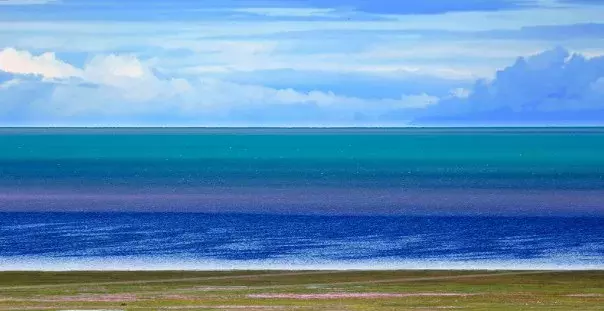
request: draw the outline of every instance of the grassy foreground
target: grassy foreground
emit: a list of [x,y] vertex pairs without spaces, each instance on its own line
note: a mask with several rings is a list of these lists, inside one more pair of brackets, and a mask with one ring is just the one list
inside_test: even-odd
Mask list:
[[604,271],[564,272],[494,271],[244,271],[218,272],[165,271],[154,272],[0,272],[0,310],[189,310],[432,310],[604,310]]

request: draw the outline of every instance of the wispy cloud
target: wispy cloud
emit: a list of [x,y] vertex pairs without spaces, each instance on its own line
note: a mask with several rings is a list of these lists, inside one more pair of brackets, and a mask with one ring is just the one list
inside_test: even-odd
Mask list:
[[272,7],[258,8],[251,7],[249,8],[237,8],[232,11],[239,12],[248,13],[267,16],[284,17],[296,17],[329,16],[335,16],[336,11],[334,9],[326,8],[270,8]]
[[41,5],[45,4],[56,3],[60,1],[58,0],[0,0],[0,6],[5,5],[17,6],[28,5]]

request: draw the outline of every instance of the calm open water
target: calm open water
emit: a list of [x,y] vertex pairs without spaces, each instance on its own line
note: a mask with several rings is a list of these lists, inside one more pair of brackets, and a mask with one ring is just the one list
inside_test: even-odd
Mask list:
[[468,268],[569,269],[604,268],[604,128],[516,129],[480,129],[0,129],[0,269],[140,269],[363,268]]

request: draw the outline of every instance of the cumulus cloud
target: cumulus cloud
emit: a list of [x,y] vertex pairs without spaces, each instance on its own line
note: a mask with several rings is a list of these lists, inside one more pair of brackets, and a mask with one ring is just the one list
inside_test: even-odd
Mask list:
[[13,48],[8,48],[0,51],[0,70],[10,73],[39,75],[45,78],[64,78],[81,76],[81,71],[70,65],[57,59],[55,54],[51,52],[44,53],[38,56],[34,55],[27,51],[19,51]]
[[417,118],[417,122],[461,122],[490,124],[490,122],[505,123],[530,123],[567,122],[574,123],[604,121],[604,92],[601,91],[604,74],[604,56],[588,58],[580,54],[574,54],[560,47],[527,57],[521,57],[512,65],[498,72],[492,81],[478,80],[464,99],[458,97],[445,100],[425,111]]
[[144,122],[158,118],[165,121],[176,120],[189,122],[199,120],[197,125],[212,124],[230,124],[234,122],[242,122],[255,125],[270,124],[287,125],[286,121],[297,122],[289,125],[321,123],[327,125],[331,122],[352,124],[359,112],[369,117],[378,115],[392,109],[405,109],[425,107],[436,103],[439,98],[425,94],[405,95],[391,99],[368,99],[343,96],[327,91],[299,91],[289,88],[278,89],[259,85],[237,83],[208,78],[201,78],[190,80],[177,79],[163,80],[155,78],[155,80],[131,82],[130,88],[120,88],[110,85],[57,85],[52,94],[46,107],[38,107],[37,110],[47,110],[50,116],[60,117],[111,116],[118,118],[126,116]]
[[[404,94],[391,98],[368,98],[340,95],[330,91],[314,90],[302,91],[287,87],[272,87],[242,82],[236,82],[201,76],[190,76],[186,78],[168,77],[161,75],[148,63],[132,55],[96,55],[80,68],[61,61],[53,53],[45,53],[37,56],[25,51],[7,49],[1,52],[20,62],[2,63],[1,71],[6,77],[2,83],[3,88],[12,87],[11,92],[4,92],[0,98],[3,113],[0,119],[10,120],[15,125],[34,122],[71,125],[75,122],[90,122],[95,125],[103,125],[109,119],[118,123],[125,118],[139,124],[162,124],[166,122],[199,121],[198,125],[227,123],[237,121],[258,124],[262,122],[305,122],[309,124],[315,122],[350,122],[361,119],[366,120],[392,109],[406,109],[427,107],[438,102],[438,98],[425,93]],[[18,88],[8,84],[19,82]],[[43,91],[31,91],[36,88]],[[18,79],[25,79],[23,84]]]
[[493,80],[479,80],[473,85],[462,84],[456,87],[445,83],[446,90],[439,93],[423,92],[415,86],[406,92],[403,85],[400,92],[382,96],[371,94],[346,95],[328,88],[266,85],[260,81],[251,82],[232,80],[209,75],[194,75],[175,77],[162,74],[148,62],[133,55],[97,55],[80,67],[73,66],[50,53],[34,55],[27,51],[7,49],[0,52],[0,121],[14,125],[34,124],[39,125],[267,125],[406,125],[412,121],[416,124],[475,124],[484,125],[507,124],[579,124],[604,123],[604,56],[590,57],[570,52],[563,48],[557,48],[526,57],[520,57],[511,65],[497,72]]
[[111,54],[93,57],[85,66],[83,70],[83,79],[88,82],[96,84],[102,89],[111,93],[118,93],[118,95],[128,100],[135,101],[146,101],[158,98],[167,98],[183,92],[189,91],[191,87],[187,81],[183,79],[162,79],[158,78],[149,65],[144,63],[136,57],[132,55],[119,55]]

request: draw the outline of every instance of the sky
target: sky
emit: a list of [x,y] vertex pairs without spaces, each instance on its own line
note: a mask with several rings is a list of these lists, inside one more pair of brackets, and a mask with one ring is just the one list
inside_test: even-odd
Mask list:
[[423,1],[349,0],[130,0],[0,0],[0,126],[388,126],[539,126],[604,125],[604,0],[427,0]]

